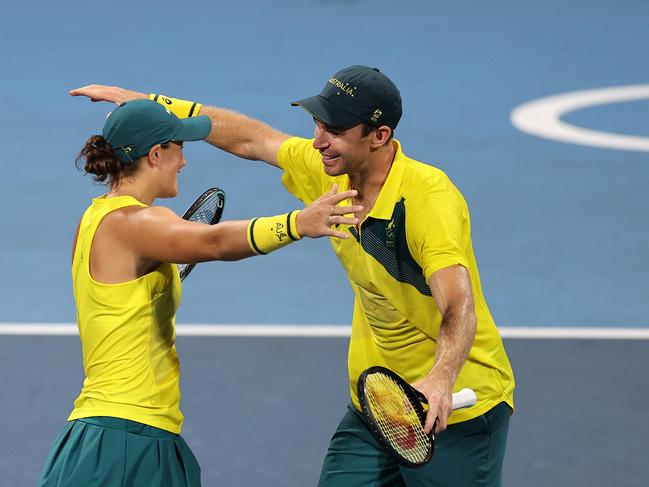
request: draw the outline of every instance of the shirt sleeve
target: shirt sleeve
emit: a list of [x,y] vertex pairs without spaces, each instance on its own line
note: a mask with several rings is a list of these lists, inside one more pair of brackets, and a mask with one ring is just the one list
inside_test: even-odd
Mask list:
[[325,179],[319,152],[313,148],[313,140],[296,137],[292,137],[282,143],[277,154],[277,160],[280,167],[283,171],[282,182],[286,189],[307,205],[326,192],[325,185]]
[[452,196],[431,195],[427,197],[417,198],[413,201],[406,201],[406,228],[407,240],[414,259],[421,267],[427,283],[432,274],[443,268],[458,264],[468,268],[467,250],[470,239],[470,234],[468,210],[464,201]]

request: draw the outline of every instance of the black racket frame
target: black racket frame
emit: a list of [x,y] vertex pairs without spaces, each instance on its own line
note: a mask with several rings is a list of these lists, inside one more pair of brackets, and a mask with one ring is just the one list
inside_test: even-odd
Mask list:
[[377,421],[368,404],[365,385],[368,376],[375,373],[382,373],[390,378],[401,387],[414,409],[422,426],[425,424],[427,413],[422,404],[427,402],[425,396],[415,389],[400,376],[393,371],[385,367],[379,366],[373,366],[363,371],[359,377],[357,383],[357,388],[358,396],[362,411],[367,421],[370,431],[379,444],[401,465],[411,468],[419,468],[423,466],[433,458],[435,439],[433,430],[428,435],[430,442],[430,448],[422,462],[413,462],[405,458],[394,449],[379,427]]
[[[209,223],[211,225],[218,223],[220,221],[223,211],[225,203],[225,192],[221,189],[217,187],[212,187],[203,192],[185,212],[182,217],[183,219],[188,220],[192,217],[205,201],[215,193],[217,193],[217,204],[215,213]],[[180,273],[180,278],[182,282],[186,277],[192,270],[195,267],[196,263],[190,263],[185,265]]]

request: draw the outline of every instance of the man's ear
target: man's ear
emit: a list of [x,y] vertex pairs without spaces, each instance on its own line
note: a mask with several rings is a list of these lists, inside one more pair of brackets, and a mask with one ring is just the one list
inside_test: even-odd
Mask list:
[[372,145],[377,148],[382,146],[386,144],[386,143],[390,138],[392,134],[392,129],[389,127],[384,125],[377,128],[374,132],[373,136]]

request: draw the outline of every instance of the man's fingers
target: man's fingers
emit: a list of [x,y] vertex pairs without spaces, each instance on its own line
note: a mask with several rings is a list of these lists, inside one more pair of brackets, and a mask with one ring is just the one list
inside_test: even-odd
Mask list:
[[102,96],[95,90],[93,91],[92,87],[88,86],[89,87],[84,87],[71,90],[68,92],[72,96],[84,96],[88,98],[93,102],[110,101],[106,97]]
[[426,434],[429,434],[437,424],[437,417],[430,409],[427,414],[426,421],[425,420],[424,430]]
[[359,205],[354,205],[352,206],[335,207],[332,214],[338,215],[342,215],[361,212],[363,210],[363,206]]
[[333,230],[327,235],[342,239],[346,239],[349,238],[350,235],[348,233],[335,230]]
[[[330,197],[334,204],[339,202],[353,197],[357,195],[357,191],[355,190],[349,190],[344,192],[336,193],[334,191]],[[333,191],[335,187],[337,191],[337,185],[332,186],[332,191]]]
[[90,96],[90,93],[95,92],[96,95],[97,89],[97,85],[87,85],[82,87],[81,87],[70,90],[69,93],[72,96]]
[[357,218],[353,217],[333,216],[328,217],[328,223],[332,225],[355,225],[359,223],[361,221]]
[[318,198],[314,201],[317,202],[327,202],[334,201],[333,205],[334,203],[335,205],[335,198],[337,194],[338,185],[334,184],[330,190],[323,194]]
[[146,100],[147,96],[145,94],[127,90],[116,86],[97,85],[93,84],[74,89],[69,92],[71,96],[85,96],[96,102],[102,101],[114,103],[118,105],[129,100],[141,98]]
[[448,415],[440,414],[434,414],[429,410],[426,423],[426,426],[431,425],[431,429],[426,431],[434,430],[436,433],[444,431],[448,426]]

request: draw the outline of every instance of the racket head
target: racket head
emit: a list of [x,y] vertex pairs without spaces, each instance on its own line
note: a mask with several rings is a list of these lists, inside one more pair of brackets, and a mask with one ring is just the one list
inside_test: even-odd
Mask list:
[[[213,187],[202,193],[186,211],[181,218],[186,220],[198,222],[211,225],[218,223],[222,215],[225,203],[225,192],[219,188]],[[196,264],[193,263],[178,264],[178,269],[181,281],[185,279],[192,270]]]
[[416,391],[399,375],[384,367],[375,366],[367,369],[360,375],[357,385],[359,401],[364,415],[368,422],[371,432],[380,445],[401,465],[412,468],[422,467],[432,458],[434,451],[434,433],[426,434],[424,430],[426,412]]

